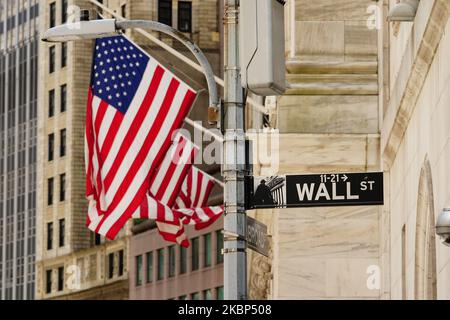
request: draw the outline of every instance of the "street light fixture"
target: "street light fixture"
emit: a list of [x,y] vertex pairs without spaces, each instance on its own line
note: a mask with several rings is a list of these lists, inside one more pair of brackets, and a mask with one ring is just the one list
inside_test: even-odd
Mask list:
[[42,40],[48,42],[60,42],[84,40],[106,37],[115,35],[120,33],[127,29],[134,29],[138,28],[147,29],[164,33],[173,37],[185,45],[196,58],[202,67],[206,78],[209,92],[209,98],[208,121],[212,124],[217,124],[219,120],[219,111],[220,101],[213,71],[211,66],[206,57],[198,46],[180,32],[173,28],[159,22],[143,20],[124,20],[120,21],[113,19],[89,20],[89,10],[82,10],[80,21],[56,26],[46,31],[42,36]]

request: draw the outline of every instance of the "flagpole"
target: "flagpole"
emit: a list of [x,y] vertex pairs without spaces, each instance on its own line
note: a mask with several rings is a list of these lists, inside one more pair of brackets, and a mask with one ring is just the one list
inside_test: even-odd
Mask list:
[[239,39],[238,26],[239,0],[225,0],[224,29],[225,33],[224,104],[225,117],[223,123],[225,135],[224,139],[223,158],[222,170],[225,184],[224,195],[225,212],[224,223],[224,294],[226,300],[247,300],[246,226],[245,199],[244,194],[245,146],[244,115],[243,90],[241,84],[239,60]]

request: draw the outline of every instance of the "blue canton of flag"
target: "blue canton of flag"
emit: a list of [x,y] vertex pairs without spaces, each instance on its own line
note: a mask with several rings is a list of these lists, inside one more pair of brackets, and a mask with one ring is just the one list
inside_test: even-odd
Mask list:
[[144,52],[124,37],[120,36],[101,38],[96,40],[93,70],[92,74],[91,85],[94,94],[110,105],[114,107],[122,113],[126,113],[136,93],[150,59]]

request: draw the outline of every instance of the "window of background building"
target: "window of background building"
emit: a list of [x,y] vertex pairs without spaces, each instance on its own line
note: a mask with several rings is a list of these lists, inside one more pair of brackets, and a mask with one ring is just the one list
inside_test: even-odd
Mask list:
[[61,202],[65,201],[66,187],[66,178],[65,174],[61,174],[60,177],[60,184],[59,201]]
[[63,291],[64,287],[64,267],[59,267],[58,270],[58,291]]
[[66,23],[67,19],[68,9],[68,1],[66,0],[61,0],[61,24],[62,24]]
[[64,247],[65,243],[65,219],[60,219],[59,222],[59,247]]
[[48,224],[47,222],[47,250],[51,250],[53,247],[53,222],[49,222]]
[[142,255],[138,255],[140,256],[136,256],[136,286],[140,286],[142,283]]
[[187,300],[187,295],[183,295],[179,297],[178,300]]
[[211,235],[210,233],[203,236],[204,240],[204,267],[210,267],[212,263],[212,255],[211,248],[212,250],[211,239]]
[[183,274],[187,272],[187,248],[180,246],[180,274]]
[[60,157],[64,157],[66,154],[66,129],[62,129],[60,132],[60,147],[59,154],[60,152]]
[[94,245],[101,245],[101,235],[96,233],[94,233]]
[[174,277],[175,275],[176,257],[176,255],[175,246],[170,246],[169,249],[169,277]]
[[49,73],[53,73],[55,70],[55,46],[51,46],[50,48],[49,46]]
[[203,299],[206,300],[212,300],[212,290],[210,289],[206,289],[208,290],[204,290],[203,293]]
[[157,280],[163,280],[164,278],[164,249],[159,249],[157,252],[158,265],[157,270]]
[[121,276],[123,275],[124,271],[124,252],[125,251],[121,250],[119,252],[119,258],[118,275]]
[[54,151],[55,137],[53,133],[48,135],[48,161],[53,161],[54,159]]
[[192,3],[189,1],[178,1],[178,27],[179,31],[184,32],[191,33],[192,31]]
[[114,272],[114,253],[109,253],[108,258],[108,278],[111,279],[113,278]]
[[67,109],[67,85],[65,84],[60,87],[60,110],[61,112],[65,112]]
[[49,6],[49,27],[51,28],[55,26],[56,24],[56,4],[55,2],[51,2]]
[[201,295],[197,292],[193,293],[191,295],[191,300],[199,300],[200,296]]
[[158,5],[158,20],[159,22],[167,25],[172,26],[172,0],[159,0]]
[[216,290],[217,300],[224,300],[224,288],[222,285],[221,287],[217,287]]
[[48,111],[48,115],[50,118],[54,116],[55,110],[55,90],[50,90],[49,93],[49,97],[48,95],[49,100],[48,107],[49,107]]
[[216,231],[216,260],[218,264],[221,263],[223,263],[223,256],[222,251],[224,243],[222,231],[220,230],[218,231]]
[[123,4],[121,7],[121,13],[122,17],[126,18],[126,4]]
[[63,42],[62,44],[61,42],[61,68],[63,68],[67,66],[67,42]]
[[153,282],[153,252],[149,252],[147,253],[146,254],[146,261],[147,265],[146,272],[146,282],[149,283]]
[[46,292],[47,294],[51,293],[52,289],[52,270],[46,270]]
[[197,238],[193,238],[191,242],[192,252],[192,271],[198,270],[199,268],[199,239]]
[[54,178],[49,178],[48,180],[47,193],[48,191],[47,197],[47,203],[49,206],[53,204],[53,200],[54,186]]

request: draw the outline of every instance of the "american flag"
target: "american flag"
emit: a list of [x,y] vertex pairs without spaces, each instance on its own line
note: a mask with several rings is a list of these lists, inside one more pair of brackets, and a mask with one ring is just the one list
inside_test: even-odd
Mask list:
[[126,222],[136,211],[148,196],[151,175],[159,165],[169,149],[173,132],[180,127],[194,101],[196,94],[189,86],[179,80],[155,60],[124,36],[97,39],[95,46],[94,61],[88,98],[86,118],[86,195],[89,200],[88,225],[90,229],[111,239],[115,237]]

